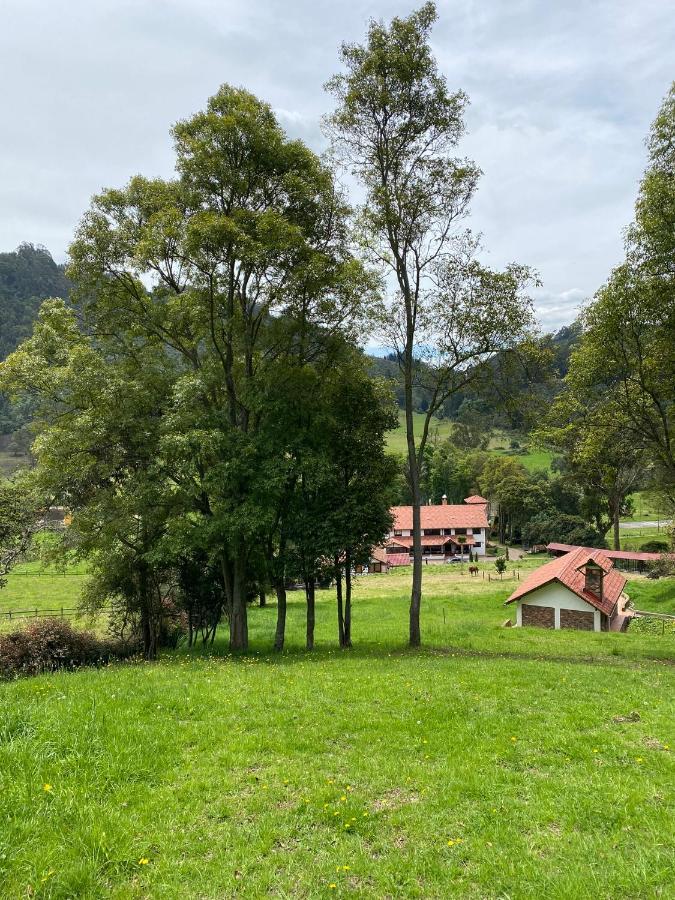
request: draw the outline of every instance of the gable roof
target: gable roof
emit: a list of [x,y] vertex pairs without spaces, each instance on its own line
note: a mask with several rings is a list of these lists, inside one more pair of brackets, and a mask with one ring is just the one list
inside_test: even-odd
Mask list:
[[488,500],[483,497],[479,495],[472,495],[464,499],[464,504],[477,504],[482,503],[487,504]]
[[[611,615],[626,583],[626,578],[617,571],[604,551],[590,548],[578,547],[565,555],[554,559],[532,572],[512,594],[505,603],[511,603],[539,588],[556,581],[563,585],[583,600],[607,615]],[[603,596],[602,600],[592,593],[585,590],[585,575],[579,569],[591,561],[601,567],[605,574],[603,580]]]
[[[487,520],[485,506],[481,504],[441,504],[439,505],[421,506],[421,529],[442,529],[456,527],[488,528],[489,524]],[[398,530],[412,530],[412,506],[394,506],[391,511],[394,517],[393,529]]]

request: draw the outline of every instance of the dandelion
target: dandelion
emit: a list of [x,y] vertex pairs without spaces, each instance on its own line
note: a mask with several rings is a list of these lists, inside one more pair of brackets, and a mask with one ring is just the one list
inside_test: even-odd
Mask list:
[[598,753],[600,751],[596,748],[595,748],[591,751],[594,753]]
[[51,784],[47,783],[46,782],[43,786],[43,791],[48,793],[53,791],[53,789]]
[[149,864],[149,859],[144,857],[143,857],[139,859],[138,864],[142,866],[145,866]]
[[333,890],[337,888],[337,887],[336,883],[330,883],[329,885],[329,889]]
[[512,742],[516,742],[517,740],[518,739],[514,736],[512,736],[511,739]]
[[643,760],[643,758],[641,757],[637,757],[635,761],[638,763],[641,763]]
[[346,802],[347,798],[347,797],[343,795],[343,796],[340,797],[340,802]]

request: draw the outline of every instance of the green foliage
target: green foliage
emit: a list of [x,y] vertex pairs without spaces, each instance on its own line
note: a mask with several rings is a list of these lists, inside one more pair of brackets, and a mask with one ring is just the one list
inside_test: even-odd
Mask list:
[[614,270],[583,316],[583,338],[573,357],[566,380],[568,394],[584,404],[592,420],[615,421],[635,450],[641,451],[658,470],[657,481],[666,497],[675,498],[675,306],[673,300],[673,275],[675,271],[675,230],[672,225],[675,202],[675,83],[671,88],[653,126],[649,142],[649,163],[637,197],[635,222],[627,233],[625,262]]
[[641,544],[639,549],[643,552],[662,553],[666,553],[671,549],[670,545],[667,541],[657,540],[651,540]]
[[523,529],[523,542],[530,546],[545,544],[552,542],[583,546],[605,548],[606,544],[603,536],[585,520],[579,516],[561,513],[552,510],[539,513],[531,517]]

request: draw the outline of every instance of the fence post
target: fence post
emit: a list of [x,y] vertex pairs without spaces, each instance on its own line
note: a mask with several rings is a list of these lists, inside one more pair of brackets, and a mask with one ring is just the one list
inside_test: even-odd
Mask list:
[[38,615],[38,611],[36,607],[35,609],[35,616],[37,619]]
[[64,616],[64,609],[62,605],[61,610],[61,617],[63,620]]

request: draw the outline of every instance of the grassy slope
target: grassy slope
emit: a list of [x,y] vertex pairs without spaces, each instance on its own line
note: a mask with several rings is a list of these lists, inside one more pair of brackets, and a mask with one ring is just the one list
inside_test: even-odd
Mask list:
[[[499,628],[511,582],[489,583],[443,569],[428,570],[423,631],[432,648],[414,654],[404,650],[409,573],[359,579],[355,611],[356,651],[335,652],[333,599],[321,592],[317,609],[319,648],[312,656],[302,652],[303,609],[300,594],[291,594],[288,652],[280,658],[266,654],[276,609],[251,610],[254,651],[245,659],[230,659],[221,648],[212,656],[176,654],[155,665],[127,665],[0,685],[0,881],[2,896],[77,897],[483,897],[610,898],[667,895],[674,823],[666,801],[672,776],[674,669],[654,658],[672,656],[672,643],[657,636],[543,632]],[[630,584],[665,609],[675,606],[672,584],[635,579]],[[612,717],[639,711],[639,722],[617,723]]]

